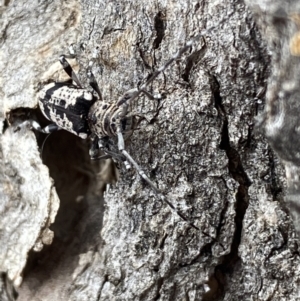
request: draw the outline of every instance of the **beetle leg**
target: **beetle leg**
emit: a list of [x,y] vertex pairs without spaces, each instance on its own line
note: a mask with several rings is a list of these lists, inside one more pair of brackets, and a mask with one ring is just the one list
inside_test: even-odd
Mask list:
[[42,133],[49,134],[56,131],[60,130],[62,129],[55,124],[51,124],[43,128],[41,128],[40,124],[34,120],[27,120],[22,123],[15,128],[14,132],[18,131],[23,127],[27,126],[33,129]]
[[89,154],[92,160],[96,160],[95,159],[98,155],[99,151],[99,147],[98,144],[99,138],[96,136],[92,137],[91,138],[91,146],[89,152]]
[[[89,153],[91,157],[92,160],[99,160],[104,159],[113,158],[121,162],[125,162],[124,163],[127,169],[130,169],[130,165],[129,164],[126,160],[124,156],[117,153],[108,149],[107,145],[107,141],[105,138],[101,138],[103,139],[96,137],[92,138],[92,144]],[[98,156],[99,150],[100,150],[106,154]]]
[[77,76],[75,72],[71,66],[66,59],[66,57],[65,55],[61,55],[59,58],[59,60],[62,65],[64,70],[69,76],[76,84],[78,87],[82,89],[82,85]]
[[90,85],[93,89],[99,96],[99,99],[102,101],[103,100],[101,92],[97,82],[94,76],[94,75],[90,69],[88,69],[87,74],[87,75],[89,79],[89,83]]

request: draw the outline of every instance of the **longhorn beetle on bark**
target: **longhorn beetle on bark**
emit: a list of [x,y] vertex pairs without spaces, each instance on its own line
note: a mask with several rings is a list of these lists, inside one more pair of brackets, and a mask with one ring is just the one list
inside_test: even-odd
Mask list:
[[[116,103],[108,103],[103,100],[99,87],[91,70],[87,71],[90,86],[92,87],[97,96],[83,87],[77,76],[64,55],[60,56],[59,60],[63,68],[75,84],[68,82],[59,83],[55,82],[45,85],[38,93],[39,106],[45,117],[54,123],[42,128],[35,120],[27,120],[17,127],[16,130],[23,126],[28,126],[40,132],[48,134],[61,129],[66,130],[84,139],[89,137],[92,141],[90,152],[91,159],[100,159],[113,158],[118,160],[124,162],[127,169],[132,165],[141,177],[152,189],[158,197],[162,200],[186,222],[192,227],[198,230],[201,230],[191,222],[182,214],[175,207],[162,193],[144,172],[138,164],[125,149],[124,144],[124,135],[134,130],[135,120],[135,115],[128,111],[129,103],[136,99],[139,95],[143,94],[152,100],[157,99],[145,90],[158,76],[176,60],[182,56],[196,41],[229,18],[221,20],[218,24],[209,28],[189,41],[168,61],[154,72],[146,82],[138,89],[134,89],[127,91]],[[117,137],[118,143],[118,152],[109,149],[109,138]],[[96,157],[100,149],[106,155]],[[211,238],[208,234],[201,232]]]

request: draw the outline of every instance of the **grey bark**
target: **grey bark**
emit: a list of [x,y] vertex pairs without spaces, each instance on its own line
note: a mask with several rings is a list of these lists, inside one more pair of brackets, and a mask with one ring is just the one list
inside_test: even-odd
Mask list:
[[[283,199],[286,185],[284,171],[276,156],[260,132],[254,130],[254,121],[264,110],[268,75],[275,71],[269,66],[273,60],[250,12],[243,3],[235,1],[176,1],[138,2],[86,1],[43,2],[31,0],[4,2],[1,12],[1,118],[3,122],[1,141],[1,173],[0,269],[14,283],[20,300],[297,300],[299,288],[299,257],[294,228]],[[44,123],[37,109],[36,93],[40,82],[61,79],[57,57],[72,44],[76,51],[80,78],[86,83],[85,71],[90,63],[106,100],[115,101],[126,91],[139,85],[192,37],[227,17],[226,21],[208,33],[151,85],[151,93],[162,93],[163,98],[159,103],[141,97],[132,104],[132,111],[144,114],[146,118],[126,142],[126,148],[164,194],[191,221],[202,230],[197,231],[171,211],[138,176],[135,170],[127,171],[121,163],[116,171],[108,162],[90,162],[88,155],[88,142],[62,131],[52,135],[48,139],[25,128],[14,133],[15,126],[29,114]],[[110,182],[108,186],[102,199],[104,184]],[[53,224],[58,205],[58,197],[61,204]],[[268,95],[266,106],[268,111],[270,104]],[[2,284],[0,292],[6,289]]]
[[299,72],[298,68],[300,53],[300,37],[299,33],[300,19],[299,11],[300,5],[297,1],[289,1],[284,5],[277,1],[250,1],[254,11],[259,17],[257,18],[259,22],[266,40],[272,53],[272,71],[269,80],[266,102],[266,109],[264,115],[261,116],[260,121],[265,126],[265,133],[273,147],[276,151],[282,160],[285,168],[288,188],[286,198],[286,200],[291,210],[298,237],[300,233],[299,181],[299,165],[300,159],[299,146],[299,127],[300,123],[299,118]]

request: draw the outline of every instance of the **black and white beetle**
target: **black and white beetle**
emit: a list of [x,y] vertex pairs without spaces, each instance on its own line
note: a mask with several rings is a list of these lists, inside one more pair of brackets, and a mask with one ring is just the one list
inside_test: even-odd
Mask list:
[[[90,150],[90,155],[92,159],[98,159],[113,158],[125,163],[126,168],[130,168],[130,164],[135,167],[139,174],[149,185],[153,189],[157,196],[168,204],[181,218],[187,222],[194,228],[199,229],[185,218],[161,192],[124,148],[124,137],[134,130],[135,124],[135,115],[128,111],[129,102],[136,98],[143,93],[152,100],[157,99],[145,90],[148,85],[173,62],[191,47],[193,41],[189,41],[163,66],[153,73],[152,75],[140,89],[133,89],[128,91],[115,103],[108,103],[103,101],[100,90],[92,72],[88,70],[89,83],[97,94],[97,96],[83,87],[64,55],[59,58],[64,70],[72,79],[75,84],[68,82],[58,83],[54,82],[46,85],[39,91],[38,96],[39,107],[46,118],[54,123],[42,128],[35,120],[28,120],[18,127],[28,126],[40,132],[48,134],[61,129],[66,130],[84,139],[91,138],[92,142]],[[109,149],[108,144],[108,138],[117,136],[119,153]],[[106,155],[97,158],[99,149]]]
[[[223,18],[216,26],[211,27],[186,43],[166,64],[157,69],[147,81],[138,89],[132,89],[127,92],[115,103],[108,103],[103,100],[100,90],[94,76],[90,70],[88,70],[89,83],[93,89],[97,94],[97,96],[83,87],[64,55],[59,58],[64,70],[68,74],[75,84],[69,82],[59,83],[51,83],[44,86],[38,94],[39,105],[42,112],[53,123],[43,128],[34,120],[28,120],[18,127],[19,128],[23,125],[29,125],[36,130],[43,133],[50,133],[60,129],[66,130],[84,139],[91,138],[92,144],[90,151],[91,158],[95,159],[99,150],[103,151],[105,155],[97,159],[113,158],[124,162],[128,169],[131,164],[154,191],[159,198],[168,204],[170,208],[174,211],[194,229],[201,230],[185,218],[162,193],[143,171],[133,158],[124,148],[124,136],[134,130],[135,119],[135,115],[128,111],[129,104],[141,94],[145,94],[150,99],[154,100],[156,98],[146,91],[147,86],[160,74],[192,46],[195,41],[225,21]],[[113,137],[117,137],[118,141],[118,152],[110,150],[107,141]]]

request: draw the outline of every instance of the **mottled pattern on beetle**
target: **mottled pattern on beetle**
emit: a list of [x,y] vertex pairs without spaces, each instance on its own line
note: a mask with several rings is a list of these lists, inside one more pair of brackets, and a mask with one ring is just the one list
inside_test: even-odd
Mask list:
[[61,128],[81,137],[81,138],[86,139],[91,132],[87,120],[89,111],[95,99],[92,93],[84,89],[79,89],[70,84],[62,83],[52,83],[45,86],[39,93],[39,105],[45,117],[56,124]]
[[[99,102],[95,102],[95,103],[91,108],[88,117],[90,130],[94,133],[99,137],[112,137],[117,135],[117,125],[119,121],[121,125],[122,132],[125,138],[128,138],[136,127],[137,122],[135,116],[129,115],[131,116],[124,116],[124,106],[120,107],[114,104],[108,103]],[[122,119],[118,121],[119,117]]]
[[116,135],[116,122],[123,111],[123,108],[118,107],[114,104],[100,102],[96,102],[91,108],[88,116],[89,122],[89,126],[92,132],[96,134],[99,137],[105,137],[107,136],[112,137]]

